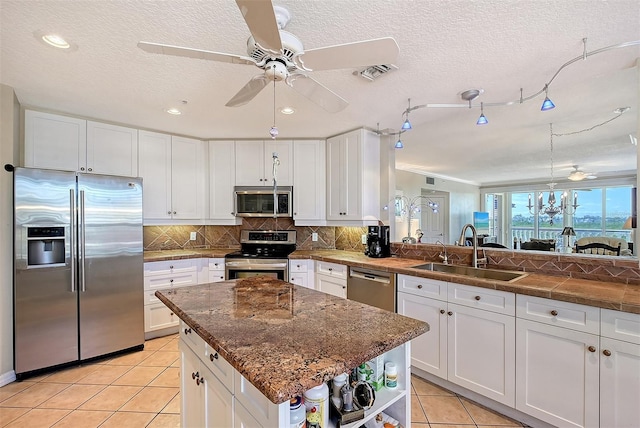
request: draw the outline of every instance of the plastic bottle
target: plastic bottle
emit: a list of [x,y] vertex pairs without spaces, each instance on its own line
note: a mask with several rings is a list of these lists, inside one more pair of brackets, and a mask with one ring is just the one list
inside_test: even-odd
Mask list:
[[385,365],[385,387],[389,389],[396,389],[398,384],[398,374],[396,365],[392,362],[386,362]]
[[321,428],[328,428],[329,418],[329,409],[328,405],[329,389],[327,384],[323,383],[320,385],[304,392],[304,403],[306,410],[306,416],[307,426],[311,426]]
[[298,396],[290,400],[290,428],[306,428],[306,409],[303,405],[302,397]]
[[333,397],[341,397],[341,393],[340,391],[342,387],[346,384],[348,375],[345,373],[335,376],[332,382],[332,393]]

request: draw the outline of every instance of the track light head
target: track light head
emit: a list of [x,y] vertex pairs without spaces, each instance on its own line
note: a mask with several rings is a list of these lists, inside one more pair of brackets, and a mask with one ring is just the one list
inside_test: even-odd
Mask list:
[[402,149],[404,147],[403,144],[403,143],[400,138],[399,138],[395,144],[394,148],[395,147],[397,149]]
[[412,128],[412,126],[408,118],[408,116],[402,125],[401,128],[403,130],[411,130]]
[[483,103],[481,103],[481,114],[476,123],[476,125],[484,125],[488,124],[488,121],[483,112]]
[[543,102],[541,107],[541,111],[546,111],[555,108],[555,104],[549,99],[548,94],[548,85],[545,85],[544,92],[545,90],[545,98]]

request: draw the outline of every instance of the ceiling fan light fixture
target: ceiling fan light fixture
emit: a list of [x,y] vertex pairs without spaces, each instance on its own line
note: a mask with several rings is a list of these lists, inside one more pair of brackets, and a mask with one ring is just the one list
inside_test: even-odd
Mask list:
[[548,94],[548,85],[545,85],[544,92],[545,90],[545,98],[543,102],[541,107],[541,111],[546,111],[555,108],[555,104],[549,99]]

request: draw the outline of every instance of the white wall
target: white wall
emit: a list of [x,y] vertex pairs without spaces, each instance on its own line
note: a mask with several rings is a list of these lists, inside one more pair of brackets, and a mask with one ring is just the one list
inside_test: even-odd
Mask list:
[[426,177],[423,175],[400,170],[396,170],[396,189],[402,191],[404,195],[410,197],[422,194],[422,190],[449,193],[448,222],[445,222],[445,227],[447,227],[449,236],[447,244],[453,244],[459,237],[462,226],[468,223],[473,223],[473,211],[480,211],[480,191],[479,186],[459,182],[451,180],[447,180],[436,178],[433,185],[426,184]]
[[0,85],[0,169],[0,221],[0,386],[15,380],[13,360],[13,233],[13,175],[3,169],[5,164],[19,165],[19,104],[12,88],[5,85]]

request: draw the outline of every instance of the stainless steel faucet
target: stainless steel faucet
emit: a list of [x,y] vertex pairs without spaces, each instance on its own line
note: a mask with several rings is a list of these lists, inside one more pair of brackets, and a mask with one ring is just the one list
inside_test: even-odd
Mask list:
[[448,258],[447,251],[445,245],[440,241],[438,240],[434,243],[442,245],[443,251],[439,256],[442,260],[444,264],[448,264]]
[[477,268],[479,262],[485,264],[486,264],[487,260],[486,258],[478,259],[477,254],[477,248],[478,250],[477,241],[477,231],[475,227],[471,224],[467,224],[463,226],[459,240],[457,242],[459,246],[465,246],[465,239],[466,241],[465,235],[466,231],[470,228],[472,232],[472,243],[473,249],[472,258],[472,262],[471,267]]

